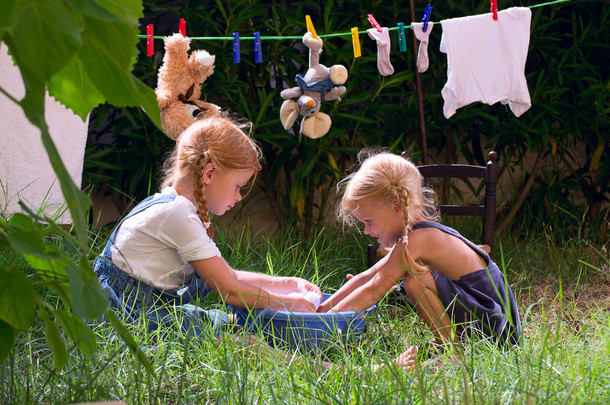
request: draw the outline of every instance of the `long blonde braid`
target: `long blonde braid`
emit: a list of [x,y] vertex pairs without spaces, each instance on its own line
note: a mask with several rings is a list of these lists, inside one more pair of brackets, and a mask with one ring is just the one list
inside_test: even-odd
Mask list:
[[[196,212],[203,224],[210,224],[210,218],[207,201],[204,196],[205,184],[203,181],[203,175],[206,164],[211,161],[207,158],[208,153],[204,151],[200,156],[195,165],[194,172],[194,176],[193,193],[196,199],[198,208]],[[212,238],[214,233],[211,225],[209,225],[206,231],[209,237]]]
[[406,260],[407,266],[415,275],[424,273],[428,271],[428,266],[413,259],[408,250],[408,234],[410,231],[411,218],[409,214],[409,196],[407,188],[399,184],[395,184],[395,196],[402,208],[403,213],[404,229],[403,237],[398,243],[402,242],[403,246],[399,246],[404,253],[404,257]]
[[[253,184],[257,174],[261,169],[260,161],[261,153],[260,149],[253,139],[243,131],[248,125],[240,125],[226,117],[205,119],[194,123],[178,137],[175,147],[171,155],[164,164],[161,190],[167,186],[171,186],[180,178],[187,176],[192,176],[193,186],[193,194],[197,202],[197,213],[203,224],[210,223],[210,215],[205,197],[205,184],[203,180],[203,173],[207,163],[212,163],[216,170],[254,170]],[[212,237],[212,228],[208,227],[206,232]]]

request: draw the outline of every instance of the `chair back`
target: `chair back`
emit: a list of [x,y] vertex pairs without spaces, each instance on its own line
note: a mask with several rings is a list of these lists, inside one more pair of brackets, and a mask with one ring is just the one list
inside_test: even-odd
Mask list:
[[448,205],[442,204],[438,205],[442,216],[477,216],[482,218],[483,223],[481,241],[490,255],[493,250],[495,222],[496,198],[496,192],[498,177],[497,152],[491,150],[488,155],[488,161],[486,165],[482,166],[458,164],[434,164],[418,166],[419,171],[425,179],[436,178],[459,178],[463,179],[476,178],[484,179],[485,183],[485,195],[481,204],[475,205]]

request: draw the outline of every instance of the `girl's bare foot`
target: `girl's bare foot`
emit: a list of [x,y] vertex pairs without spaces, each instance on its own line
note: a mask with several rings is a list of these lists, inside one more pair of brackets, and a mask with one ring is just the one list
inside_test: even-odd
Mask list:
[[414,369],[416,364],[417,359],[418,349],[416,346],[410,346],[406,351],[400,354],[396,359],[392,362],[398,366],[396,367],[405,368],[410,371]]

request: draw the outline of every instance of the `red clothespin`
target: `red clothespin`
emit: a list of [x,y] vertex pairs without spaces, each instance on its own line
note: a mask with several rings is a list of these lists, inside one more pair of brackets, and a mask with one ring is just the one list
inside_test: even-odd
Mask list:
[[153,24],[149,24],[147,27],[147,56],[150,56],[149,57],[154,55],[154,41],[153,28]]
[[179,26],[179,31],[185,38],[186,36],[186,23],[184,19],[180,19]]
[[493,20],[498,20],[497,9],[497,0],[490,0],[490,7],[491,11],[493,14]]
[[368,20],[373,27],[377,29],[381,34],[382,30],[380,26],[375,19],[372,14],[368,14]]

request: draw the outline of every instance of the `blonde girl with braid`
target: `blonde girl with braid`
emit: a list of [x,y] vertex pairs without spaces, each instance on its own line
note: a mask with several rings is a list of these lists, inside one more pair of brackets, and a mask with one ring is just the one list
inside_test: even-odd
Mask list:
[[178,137],[172,156],[165,162],[163,179],[160,191],[139,204],[118,224],[111,236],[102,255],[95,260],[94,269],[108,296],[111,306],[120,311],[129,322],[144,318],[149,329],[155,329],[161,324],[176,318],[176,312],[181,315],[182,329],[200,333],[205,323],[218,328],[229,321],[227,314],[216,310],[206,311],[190,302],[199,297],[202,301],[209,292],[217,293],[226,304],[238,307],[284,309],[308,312],[316,310],[312,302],[322,297],[319,287],[303,279],[294,277],[278,277],[233,269],[225,260],[212,239],[211,214],[218,216],[223,215],[242,199],[242,191],[248,191],[260,168],[260,148],[237,124],[225,118],[212,118],[196,122]]
[[[364,224],[364,232],[377,240],[381,246],[391,249],[389,253],[371,268],[353,277],[318,308],[318,312],[335,311],[364,310],[377,302],[401,280],[400,290],[404,292],[426,324],[430,327],[439,343],[456,342],[466,334],[488,337],[500,343],[516,343],[521,331],[519,316],[513,294],[502,273],[486,252],[453,229],[438,223],[439,215],[434,202],[434,192],[424,185],[423,178],[414,164],[404,157],[389,153],[365,150],[359,154],[360,168],[339,183],[344,189],[339,208],[339,216],[346,224],[353,225],[358,222]],[[411,347],[406,353],[415,353]]]

